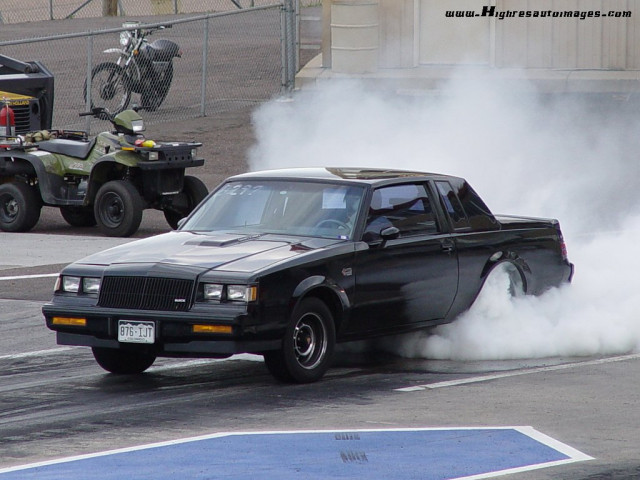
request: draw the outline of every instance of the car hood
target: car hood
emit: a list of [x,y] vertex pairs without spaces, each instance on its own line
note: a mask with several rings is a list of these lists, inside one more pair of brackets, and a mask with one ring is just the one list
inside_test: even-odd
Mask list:
[[226,271],[249,272],[260,270],[285,259],[338,243],[343,243],[345,240],[271,235],[246,235],[222,233],[208,234],[176,231],[118,246],[89,256],[80,260],[75,264],[111,266],[133,264],[157,264],[189,266],[204,270],[218,269]]

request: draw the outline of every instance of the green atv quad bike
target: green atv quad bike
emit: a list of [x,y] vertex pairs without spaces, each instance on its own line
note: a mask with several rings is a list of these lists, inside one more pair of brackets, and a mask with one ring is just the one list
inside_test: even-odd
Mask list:
[[42,206],[59,207],[63,218],[71,225],[76,227],[97,225],[106,236],[126,237],[135,233],[140,225],[143,210],[149,208],[162,210],[169,225],[175,229],[180,219],[188,215],[209,192],[202,181],[193,176],[185,176],[185,168],[204,165],[204,159],[195,156],[201,143],[187,142],[154,142],[143,138],[144,122],[135,110],[126,110],[114,116],[100,106],[80,115],[110,120],[115,131],[102,133],[90,140],[84,132],[58,130],[35,132],[22,137],[0,139],[0,229],[9,232],[25,232],[33,228],[39,219]]

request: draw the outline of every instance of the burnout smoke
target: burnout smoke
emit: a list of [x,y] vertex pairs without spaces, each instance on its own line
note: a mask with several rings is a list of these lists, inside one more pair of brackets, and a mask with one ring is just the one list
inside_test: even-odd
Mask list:
[[640,122],[635,115],[623,113],[628,104],[614,99],[598,104],[577,99],[551,99],[492,77],[467,75],[456,79],[436,95],[411,95],[368,90],[357,82],[341,82],[298,94],[289,102],[272,101],[258,110],[254,118],[258,143],[250,153],[250,168],[255,169],[301,166],[359,166],[412,169],[457,175],[467,178],[495,213],[559,218],[576,274],[572,285],[552,290],[539,297],[510,298],[501,287],[489,284],[473,307],[454,322],[427,333],[411,334],[385,343],[386,347],[404,356],[446,359],[503,359],[624,353],[640,349],[640,280],[635,272],[640,271],[640,262],[634,252],[640,240],[640,196],[635,194],[640,180]]

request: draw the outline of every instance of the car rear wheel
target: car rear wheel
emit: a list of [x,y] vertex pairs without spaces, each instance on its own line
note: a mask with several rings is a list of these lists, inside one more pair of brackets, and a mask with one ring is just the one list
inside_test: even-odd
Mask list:
[[177,229],[179,220],[189,215],[194,208],[208,195],[208,190],[206,186],[201,180],[196,177],[190,176],[184,176],[183,191],[173,198],[172,204],[166,207],[163,211],[166,220],[172,229]]
[[485,300],[489,302],[497,296],[504,298],[511,297],[517,297],[525,294],[526,290],[522,276],[517,268],[513,263],[505,261],[498,264],[489,272],[480,292],[474,303],[477,304],[484,302]]
[[92,350],[96,362],[106,371],[116,374],[138,374],[143,372],[149,368],[154,362],[156,358],[155,355],[141,352],[136,352],[105,348],[93,347]]
[[93,209],[89,207],[78,207],[68,206],[66,207],[60,207],[61,215],[68,224],[75,227],[91,227],[97,224]]
[[136,232],[141,222],[144,207],[144,203],[140,195],[134,185],[127,181],[121,180],[114,180],[106,183],[99,189],[95,199],[94,212],[98,226],[105,235],[113,237],[127,237]]
[[322,301],[316,298],[307,298],[302,301],[294,311],[286,330],[281,349],[264,353],[265,364],[272,375],[280,381],[298,383],[309,383],[317,381],[325,374],[331,363],[335,347],[335,327],[333,317],[330,311]]
[[42,205],[42,201],[38,192],[35,188],[25,183],[19,182],[0,184],[0,229],[9,232],[25,232],[31,230],[37,223],[40,217]]

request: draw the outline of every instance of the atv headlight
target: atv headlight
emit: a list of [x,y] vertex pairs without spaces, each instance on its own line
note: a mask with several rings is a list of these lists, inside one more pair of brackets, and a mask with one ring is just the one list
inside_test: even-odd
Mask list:
[[145,122],[141,119],[137,120],[132,120],[131,123],[131,127],[133,132],[140,132],[145,130],[144,123]]
[[191,148],[191,156],[192,158],[196,158],[197,154],[197,148],[193,148],[192,150]]

